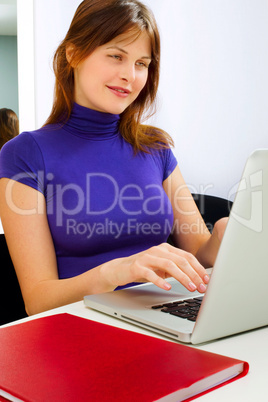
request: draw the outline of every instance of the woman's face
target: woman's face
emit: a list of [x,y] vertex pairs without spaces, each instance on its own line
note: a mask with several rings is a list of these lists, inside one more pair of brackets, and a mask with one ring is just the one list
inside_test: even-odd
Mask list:
[[149,37],[146,32],[142,32],[138,38],[134,41],[126,34],[120,35],[113,40],[99,47],[91,54],[74,68],[74,98],[75,102],[82,106],[99,111],[114,114],[120,114],[136,99],[146,83],[148,75],[148,69],[151,59],[151,45]]

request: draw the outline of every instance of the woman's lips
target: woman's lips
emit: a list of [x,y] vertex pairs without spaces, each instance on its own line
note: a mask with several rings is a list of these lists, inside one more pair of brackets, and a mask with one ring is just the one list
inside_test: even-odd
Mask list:
[[131,93],[130,90],[126,89],[126,88],[111,86],[107,86],[111,91],[112,92],[117,96],[122,97],[126,97]]

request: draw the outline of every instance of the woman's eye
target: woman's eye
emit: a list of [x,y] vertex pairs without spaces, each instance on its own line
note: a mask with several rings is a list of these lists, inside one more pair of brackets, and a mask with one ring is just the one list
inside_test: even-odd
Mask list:
[[137,62],[136,64],[140,67],[148,68],[148,65],[144,62]]
[[110,55],[110,57],[115,59],[118,60],[122,60],[122,57],[119,55]]

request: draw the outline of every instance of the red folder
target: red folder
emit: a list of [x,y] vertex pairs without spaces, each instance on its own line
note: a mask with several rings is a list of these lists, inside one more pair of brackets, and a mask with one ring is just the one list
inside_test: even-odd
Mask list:
[[17,398],[24,401],[41,402],[107,401],[126,402],[146,402],[159,400],[168,401],[180,401],[200,394],[245,375],[249,367],[246,362],[203,351],[195,348],[121,329],[64,313],[37,319],[7,327],[0,328],[0,395],[10,400]]

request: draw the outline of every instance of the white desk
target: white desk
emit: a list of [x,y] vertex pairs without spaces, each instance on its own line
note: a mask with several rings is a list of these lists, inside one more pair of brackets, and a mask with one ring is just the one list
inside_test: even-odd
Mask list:
[[[268,402],[268,327],[256,330],[198,346],[198,348],[208,351],[247,361],[250,366],[250,371],[246,376],[196,399],[201,402],[234,402]],[[26,321],[40,317],[64,312],[86,318],[106,324],[164,339],[168,339],[146,330],[121,321],[117,319],[95,311],[85,307],[83,302],[81,301],[24,319],[14,322],[17,323]],[[9,326],[15,323],[10,323]]]

